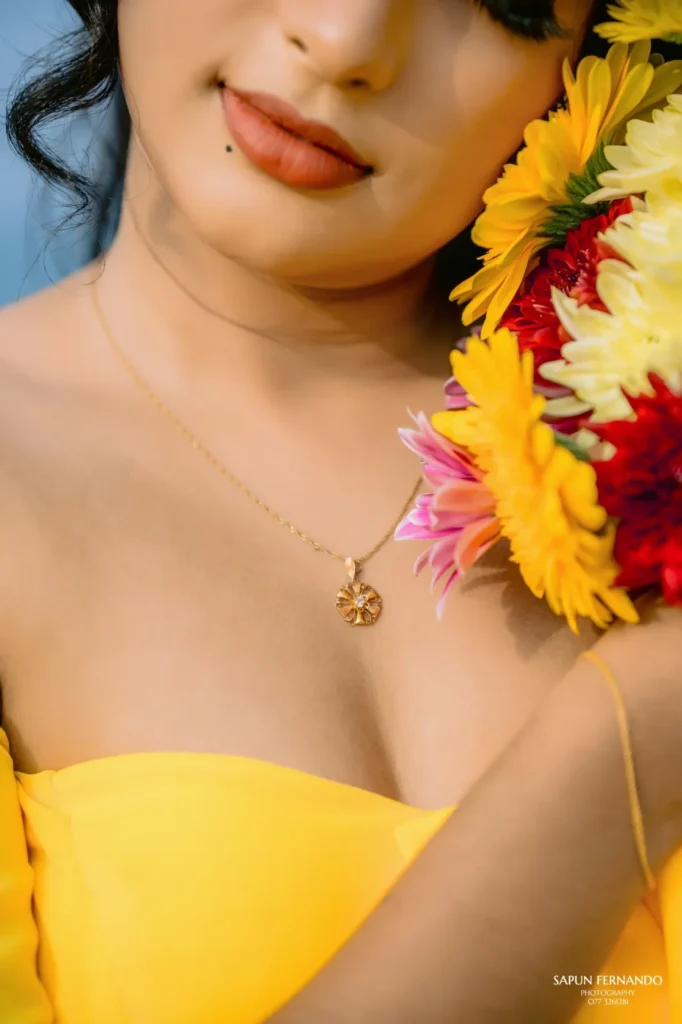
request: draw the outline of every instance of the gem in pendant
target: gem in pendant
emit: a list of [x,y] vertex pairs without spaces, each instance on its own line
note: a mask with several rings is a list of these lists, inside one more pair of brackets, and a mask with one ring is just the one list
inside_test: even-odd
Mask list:
[[[369,585],[355,578],[350,583],[344,586],[338,591],[336,599],[336,608],[343,619],[351,626],[372,625],[376,622],[381,612],[383,603],[381,596]],[[355,577],[355,565],[353,574]]]

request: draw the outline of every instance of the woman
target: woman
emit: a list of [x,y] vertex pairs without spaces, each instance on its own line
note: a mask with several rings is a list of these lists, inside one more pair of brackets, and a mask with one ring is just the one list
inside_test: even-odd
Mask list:
[[[575,638],[526,594],[502,553],[472,571],[437,624],[430,595],[411,573],[412,551],[387,542],[415,490],[414,465],[396,437],[407,407],[438,408],[448,353],[461,328],[437,289],[441,253],[466,228],[527,123],[555,102],[563,58],[575,59],[596,12],[590,0],[538,4],[466,0],[69,0],[87,26],[82,55],[20,99],[9,125],[36,165],[59,179],[65,172],[35,147],[34,122],[114,89],[120,75],[133,125],[120,226],[104,260],[2,314],[2,669],[5,725],[14,763],[2,754],[3,862],[0,1020],[81,1024],[247,1022],[585,1021],[681,1019],[679,901],[682,836],[678,618],[653,608],[646,626],[612,631],[597,647],[617,673],[632,719],[649,858],[672,897],[646,896],[630,827],[619,735],[611,696],[591,665],[575,659],[596,637]],[[365,568],[383,598],[381,617],[371,629],[349,629],[333,606],[347,556]],[[647,975],[618,1006],[597,1005],[587,977]],[[467,273],[455,264],[447,284]]]

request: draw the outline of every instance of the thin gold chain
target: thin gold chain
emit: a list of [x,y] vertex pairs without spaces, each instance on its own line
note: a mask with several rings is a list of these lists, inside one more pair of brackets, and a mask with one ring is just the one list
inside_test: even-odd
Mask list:
[[656,890],[656,880],[649,861],[642,811],[637,785],[633,751],[626,705],[615,675],[604,659],[593,651],[589,650],[583,652],[579,657],[591,662],[596,666],[611,689],[615,700],[617,717],[624,762],[630,809],[630,814],[636,849],[642,870],[649,889]]
[[[128,359],[115,338],[102,308],[95,284],[91,284],[92,298],[99,323],[117,358],[135,383],[146,396],[175,426],[198,452],[224,477],[243,494],[278,523],[314,549],[338,560],[347,561],[349,557],[332,550],[308,536],[255,495],[245,484],[232,474],[194,434],[155,392]],[[360,567],[382,548],[394,534],[397,527],[407,513],[420,488],[422,480],[421,476],[391,527],[375,545],[363,556],[353,560]]]

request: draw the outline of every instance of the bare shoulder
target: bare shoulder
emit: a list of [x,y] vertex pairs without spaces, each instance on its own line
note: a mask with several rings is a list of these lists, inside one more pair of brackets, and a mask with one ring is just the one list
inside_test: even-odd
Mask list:
[[77,457],[77,441],[90,433],[83,426],[83,410],[96,404],[96,396],[88,398],[88,382],[93,378],[92,355],[89,365],[85,356],[93,347],[92,321],[89,317],[88,284],[94,273],[88,268],[45,290],[0,310],[0,675],[4,675],[5,662],[12,647],[13,626],[21,596],[41,574],[40,561],[45,559],[45,547],[58,511],[57,493],[67,489],[62,485]]
[[97,274],[96,268],[87,267],[55,285],[0,310],[0,487],[4,491],[13,479],[18,480],[17,466],[25,466],[27,470],[38,462],[54,461],[56,442],[55,431],[75,416],[76,411],[96,404],[98,380],[98,350],[88,287]]
[[61,432],[73,420],[75,411],[81,407],[78,396],[87,394],[88,376],[92,377],[92,367],[85,364],[84,355],[92,345],[92,331],[88,316],[89,308],[87,282],[93,278],[89,268],[39,293],[0,310],[0,550],[3,580],[7,578],[8,561],[32,520],[38,503],[45,507],[46,496],[54,490],[54,475],[65,463],[60,453],[66,447]]
[[96,272],[91,267],[85,269],[34,295],[14,303],[0,310],[0,408],[27,389],[54,386],[67,381],[81,361],[86,331],[88,299],[88,285]]

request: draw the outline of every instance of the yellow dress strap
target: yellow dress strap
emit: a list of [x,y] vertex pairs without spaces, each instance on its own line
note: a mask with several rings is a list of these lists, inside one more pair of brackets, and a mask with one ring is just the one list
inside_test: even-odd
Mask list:
[[32,871],[28,860],[24,830],[13,767],[6,735],[0,727],[0,1021],[4,1024],[51,1024],[53,1016],[47,997],[38,977],[36,968],[37,930],[32,914]]

